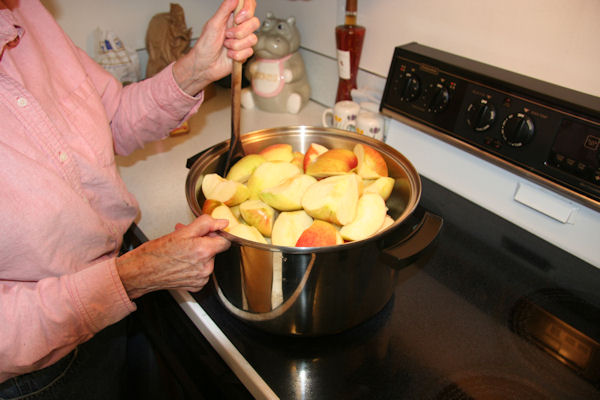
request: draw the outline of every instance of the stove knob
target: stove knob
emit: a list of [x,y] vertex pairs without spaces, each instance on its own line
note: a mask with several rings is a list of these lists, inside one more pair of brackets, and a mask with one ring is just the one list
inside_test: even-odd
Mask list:
[[506,143],[514,147],[519,147],[527,144],[532,140],[535,133],[535,129],[533,121],[528,115],[521,113],[515,113],[509,115],[503,122],[501,129],[501,133],[503,138]]
[[479,102],[475,102],[470,104],[467,109],[467,122],[469,126],[473,129],[478,132],[482,132],[488,130],[495,120],[496,115],[496,111],[494,105],[486,100],[482,98]]
[[414,100],[419,96],[421,88],[420,81],[418,77],[414,75],[409,72],[407,72],[402,79],[400,83],[400,90],[401,100],[410,102]]
[[438,113],[443,111],[447,108],[450,98],[450,94],[448,88],[444,85],[439,82],[435,84],[430,84],[428,88],[426,94],[426,106],[428,112]]

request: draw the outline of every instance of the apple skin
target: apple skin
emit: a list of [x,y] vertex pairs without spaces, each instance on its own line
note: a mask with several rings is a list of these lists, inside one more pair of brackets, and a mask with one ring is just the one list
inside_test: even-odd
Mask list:
[[258,166],[266,161],[265,158],[258,154],[248,154],[241,159],[232,166],[226,176],[226,179],[242,183],[246,182]]
[[324,153],[330,149],[322,145],[316,143],[312,143],[309,147],[304,156],[303,163],[303,170],[306,172],[308,165],[312,163],[318,156]]
[[296,151],[294,151],[293,156],[294,156],[293,159],[289,162],[296,166],[303,171],[304,171],[304,169],[303,164],[305,155],[303,153]]
[[221,205],[223,205],[223,203],[219,201],[211,199],[208,199],[204,201],[204,202],[201,210],[203,214],[211,215],[213,210],[217,207]]
[[290,177],[298,175],[302,173],[301,169],[294,165],[288,162],[270,162],[269,161],[258,166],[247,182],[247,186],[250,192],[249,197],[251,199],[259,199],[259,193],[264,190],[278,185]]
[[387,212],[387,207],[384,200],[379,194],[373,193],[365,193],[359,198],[356,215],[354,220],[340,229],[340,234],[345,240],[354,241],[365,239],[378,232],[384,222]]
[[336,148],[334,149],[328,150],[320,155],[311,163],[307,165],[305,173],[318,178],[324,178],[330,176],[344,174],[351,172],[357,165],[357,158],[353,151],[346,149]]
[[356,173],[365,179],[375,179],[381,177],[388,177],[388,168],[384,158],[377,150],[369,146],[360,143],[354,146],[353,151],[357,158]]
[[206,199],[216,200],[221,202],[228,206],[234,206],[248,199],[250,192],[247,186],[241,183],[225,179],[215,173],[205,175],[202,181],[202,191]]
[[320,180],[308,187],[302,199],[302,207],[308,214],[314,218],[330,222],[337,225],[344,225],[349,223],[355,218],[359,196],[362,190],[362,179],[357,175],[353,173],[348,174],[328,177]]
[[367,184],[364,187],[364,193],[376,193],[380,195],[386,202],[391,194],[394,188],[395,180],[390,177],[380,177],[374,180],[369,180]]
[[260,232],[262,236],[269,237],[271,236],[275,215],[275,210],[267,204],[260,200],[247,200],[239,205],[242,219],[249,225],[255,227]]
[[263,157],[267,161],[276,161],[291,162],[294,158],[293,149],[291,145],[283,143],[276,144],[272,144],[261,150],[258,154]]
[[228,231],[233,227],[239,224],[239,221],[232,212],[228,206],[224,205],[219,206],[215,207],[210,215],[216,219],[225,219],[229,221],[228,226],[223,230]]
[[313,222],[313,220],[303,209],[298,211],[286,212],[281,212],[276,219],[273,228],[271,239],[271,244],[281,246],[294,247],[303,231],[307,229]]
[[316,178],[305,174],[298,174],[287,179],[277,186],[263,190],[259,195],[260,199],[272,207],[280,211],[291,211],[300,210],[302,207],[301,200],[308,187],[317,182]]
[[295,245],[297,247],[312,247],[331,246],[344,243],[344,241],[336,227],[330,223],[316,219],[307,229],[303,231]]
[[238,237],[252,241],[267,244],[266,240],[256,227],[240,223],[228,230],[229,233]]

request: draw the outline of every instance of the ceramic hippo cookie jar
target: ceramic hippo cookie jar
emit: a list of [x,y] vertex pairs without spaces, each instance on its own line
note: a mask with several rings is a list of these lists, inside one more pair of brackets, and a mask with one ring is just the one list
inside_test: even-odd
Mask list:
[[300,35],[295,23],[295,18],[280,19],[275,17],[272,13],[267,13],[267,16],[257,34],[258,39],[257,44],[253,47],[255,55],[249,60],[245,70],[247,79],[251,82],[251,88],[246,88],[242,91],[241,103],[244,108],[251,109],[255,107],[270,112],[288,113],[295,114],[299,112],[309,99],[310,90],[302,57],[298,51],[300,44]]

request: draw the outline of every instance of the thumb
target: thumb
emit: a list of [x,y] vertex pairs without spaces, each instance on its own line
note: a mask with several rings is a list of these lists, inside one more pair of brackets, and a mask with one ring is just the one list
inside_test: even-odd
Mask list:
[[227,24],[230,17],[236,8],[238,4],[238,0],[224,0],[212,18],[214,21],[219,23],[223,25]]

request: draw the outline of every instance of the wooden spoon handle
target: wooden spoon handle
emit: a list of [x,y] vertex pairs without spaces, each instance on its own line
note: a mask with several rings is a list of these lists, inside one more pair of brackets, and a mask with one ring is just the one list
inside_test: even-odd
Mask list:
[[[236,135],[239,141],[240,131],[241,98],[242,68],[242,63],[234,59],[232,67],[231,87],[232,93],[232,133]],[[244,0],[238,0],[238,4],[234,12],[234,18],[244,6]]]

